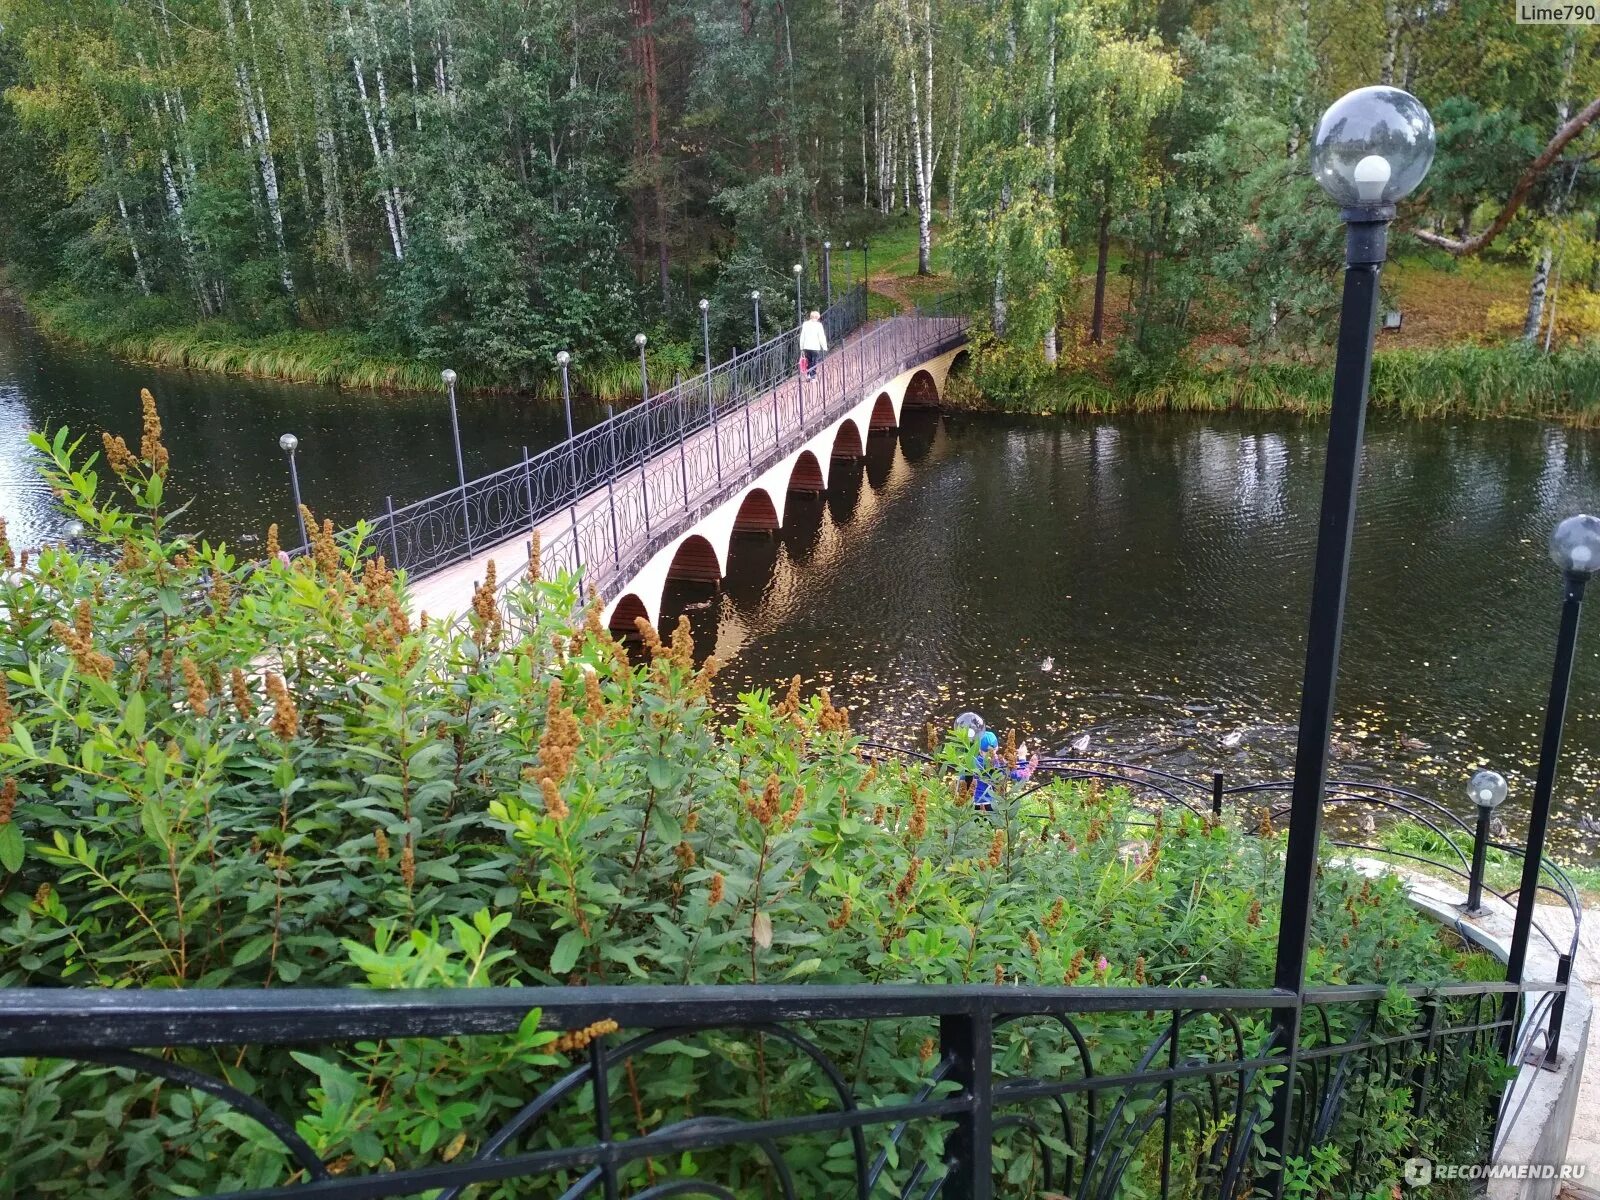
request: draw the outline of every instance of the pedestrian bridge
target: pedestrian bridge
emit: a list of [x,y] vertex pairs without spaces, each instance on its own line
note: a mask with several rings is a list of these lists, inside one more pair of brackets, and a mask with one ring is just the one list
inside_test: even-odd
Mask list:
[[823,315],[833,350],[810,380],[797,376],[797,335],[794,331],[661,393],[520,464],[376,519],[369,540],[408,573],[412,608],[439,617],[464,613],[491,560],[502,588],[525,576],[532,533],[539,532],[541,575],[574,570],[605,599],[605,620],[614,629],[631,632],[639,615],[657,623],[667,585],[679,580],[720,581],[735,533],[781,529],[790,494],[826,491],[834,461],[863,457],[871,432],[897,428],[905,405],[936,404],[967,339],[965,318],[936,306],[865,325],[865,293],[858,286]]

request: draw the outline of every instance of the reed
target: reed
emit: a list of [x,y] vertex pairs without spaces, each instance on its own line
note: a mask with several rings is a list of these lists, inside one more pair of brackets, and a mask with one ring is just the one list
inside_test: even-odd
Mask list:
[[[60,291],[49,291],[27,297],[27,307],[39,328],[51,337],[131,361],[165,367],[381,392],[438,391],[440,365],[411,358],[362,334],[344,330],[295,330],[264,333],[223,321],[192,322],[161,299],[138,300],[113,307]],[[629,403],[641,395],[637,357],[616,352],[599,358],[580,353],[574,360],[572,383],[575,394],[604,402]],[[558,403],[561,397],[560,376],[553,370],[536,376],[514,379],[461,365],[462,391],[514,393],[544,402]],[[648,358],[652,392],[670,385],[675,374],[693,375],[700,367],[692,344],[665,340],[650,347]]]
[[[1451,417],[1531,417],[1556,420],[1584,427],[1600,425],[1600,348],[1574,348],[1547,355],[1517,345],[1491,346],[1464,345],[1444,348],[1384,350],[1375,355],[1371,386],[1371,407],[1411,418]],[[1172,412],[1287,412],[1314,416],[1328,411],[1331,393],[1331,363],[1272,362],[1228,367],[1185,365],[1139,386],[1095,372],[1061,373],[1019,398],[984,390],[981,365],[957,402],[959,407],[1076,415]]]

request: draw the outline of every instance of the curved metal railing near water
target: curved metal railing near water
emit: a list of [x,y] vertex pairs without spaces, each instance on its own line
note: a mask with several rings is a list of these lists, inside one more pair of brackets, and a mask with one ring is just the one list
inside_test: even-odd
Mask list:
[[[792,330],[705,373],[677,383],[558,444],[513,465],[370,519],[370,542],[397,567],[418,578],[467,559],[538,524],[606,482],[621,466],[656,456],[708,426],[712,421],[773,391],[795,372],[798,330]],[[822,314],[831,344],[844,341],[866,322],[866,293],[858,284]]]

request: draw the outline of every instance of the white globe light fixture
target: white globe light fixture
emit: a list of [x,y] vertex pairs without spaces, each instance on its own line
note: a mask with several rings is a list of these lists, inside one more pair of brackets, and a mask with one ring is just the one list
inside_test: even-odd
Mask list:
[[287,453],[292,454],[297,450],[299,442],[298,437],[292,433],[284,433],[279,440],[280,449]]
[[1508,786],[1503,776],[1497,772],[1485,769],[1477,772],[1471,778],[1468,788],[1469,797],[1477,807],[1493,810],[1503,803],[1507,796]]
[[1553,561],[1567,573],[1587,576],[1592,575],[1600,568],[1600,518],[1586,514],[1578,514],[1564,520],[1558,525],[1551,538],[1549,552]]
[[1435,147],[1434,125],[1428,111],[1415,97],[1397,87],[1375,86],[1352,91],[1331,105],[1318,122],[1311,142],[1311,164],[1314,177],[1328,194],[1346,208],[1390,207],[1416,189],[1431,166]]

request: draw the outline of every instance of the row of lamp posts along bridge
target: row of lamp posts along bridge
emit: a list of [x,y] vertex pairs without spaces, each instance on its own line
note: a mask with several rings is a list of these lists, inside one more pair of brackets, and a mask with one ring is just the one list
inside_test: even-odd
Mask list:
[[[1296,750],[1274,986],[1303,999],[1335,691],[1381,271],[1395,204],[1421,184],[1434,154],[1434,125],[1421,103],[1399,88],[1369,87],[1349,93],[1324,113],[1312,140],[1311,167],[1317,181],[1339,205],[1348,236],[1333,385],[1333,400],[1320,511]],[[1588,579],[1600,566],[1600,518],[1579,514],[1561,522],[1550,541],[1550,554],[1561,571],[1563,589],[1557,644],[1531,805],[1506,978],[1511,985],[1523,982],[1584,593]],[[1504,777],[1487,769],[1474,776],[1469,791],[1479,813],[1467,907],[1475,911],[1480,905],[1490,819],[1508,791]],[[1273,1093],[1274,1138],[1287,1150],[1294,1088],[1285,1086]],[[1274,1010],[1273,1021],[1291,1054],[1299,1039],[1303,1004]],[[1501,1050],[1510,1054],[1519,991],[1504,993]],[[458,475],[463,492],[467,488],[455,411],[455,371],[446,370]],[[568,351],[558,354],[569,442],[573,436]],[[288,457],[297,514],[300,503],[293,434],[285,434],[280,442]],[[699,301],[706,369],[711,370],[708,300]],[[640,356],[640,391],[649,400],[645,334],[635,337]],[[794,265],[797,322],[804,320],[803,268]],[[831,297],[827,243],[823,243],[822,288]],[[752,292],[757,345],[760,341],[760,292]]]
[[[464,495],[469,483],[465,471],[456,400],[456,387],[459,377],[455,369],[445,368],[439,373],[448,397],[453,447],[459,487]],[[309,536],[304,519],[296,456],[299,446],[299,437],[290,431],[279,437],[279,447],[287,456],[293,503],[299,530],[302,550],[309,548]],[[575,436],[570,373],[572,354],[564,348],[555,355],[555,363],[560,372],[566,435],[569,444]],[[713,369],[709,323],[711,302],[702,297],[698,302],[702,328],[703,360],[708,378]],[[819,288],[829,304],[832,300],[832,242],[823,241],[820,265]],[[639,355],[641,404],[650,398],[646,352],[648,336],[640,331],[633,339]],[[796,262],[791,268],[795,283],[796,329],[805,319],[804,296],[805,266]],[[752,304],[754,345],[758,350],[762,344],[761,290],[753,288],[748,296]],[[870,295],[869,243],[864,239],[859,246],[861,257],[861,284],[864,296]],[[851,286],[848,274],[849,258],[845,257],[847,274],[845,289]],[[847,252],[854,248],[848,239],[844,245]],[[736,345],[729,360],[739,357]],[[613,409],[607,404],[608,419]]]

